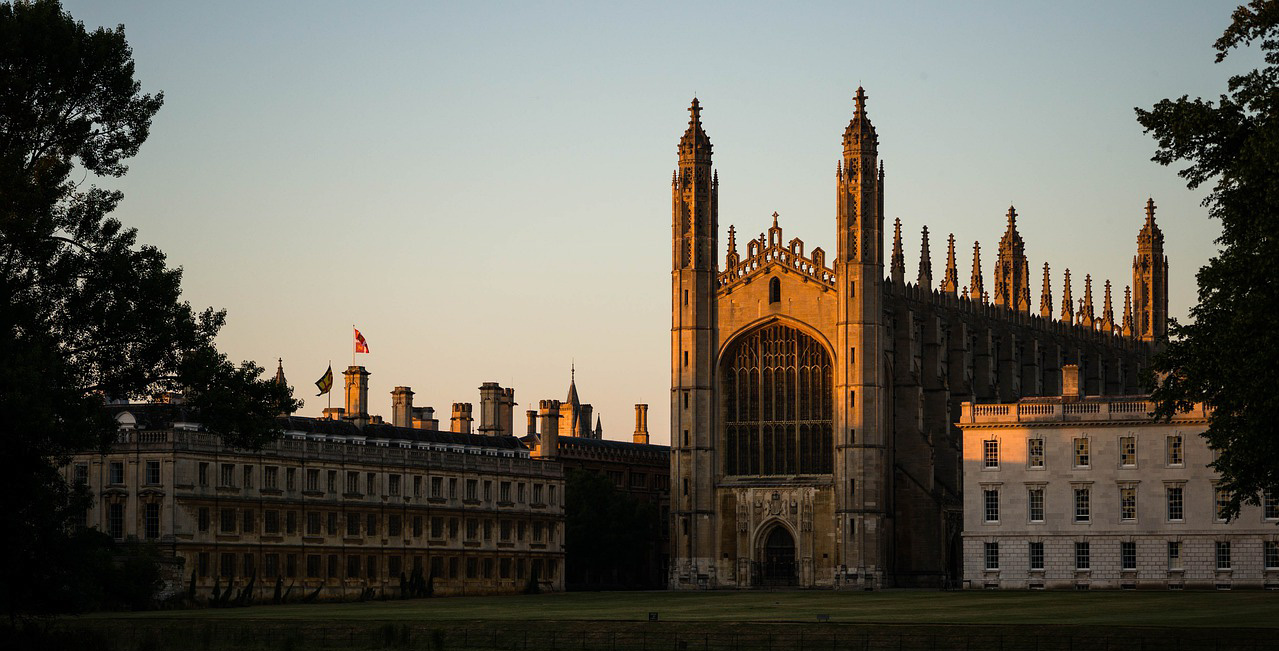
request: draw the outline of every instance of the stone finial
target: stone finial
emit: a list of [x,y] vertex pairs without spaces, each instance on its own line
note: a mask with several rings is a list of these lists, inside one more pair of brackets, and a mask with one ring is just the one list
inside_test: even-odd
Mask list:
[[1107,333],[1113,333],[1114,329],[1114,314],[1112,305],[1111,286],[1111,282],[1107,279],[1104,284],[1104,292],[1103,313],[1099,329]]
[[1126,337],[1131,337],[1134,335],[1133,324],[1133,318],[1131,300],[1131,287],[1126,285],[1124,302],[1123,319],[1121,330],[1121,334]]
[[895,220],[893,245],[890,267],[890,272],[893,284],[900,285],[904,284],[904,257],[901,239],[901,221],[899,218]]
[[932,284],[931,263],[928,234],[928,227],[923,225],[921,237],[921,250],[917,281],[918,286],[922,288],[926,291],[931,291]]
[[981,301],[984,294],[980,258],[980,243],[975,241],[974,246],[972,273],[969,288],[969,294],[971,299],[975,301]]
[[1051,320],[1052,316],[1052,299],[1050,287],[1050,269],[1049,264],[1045,262],[1043,268],[1043,278],[1040,307],[1041,317],[1045,320]]
[[1095,317],[1093,300],[1091,290],[1091,277],[1088,273],[1085,278],[1085,293],[1080,305],[1080,312],[1078,316],[1079,324],[1089,328],[1095,327],[1096,320]]
[[1064,273],[1064,284],[1060,320],[1069,324],[1074,322],[1074,304],[1072,296],[1070,270],[1066,269]]
[[943,279],[940,287],[941,291],[954,295],[958,291],[957,268],[955,253],[955,239],[953,233],[948,236],[947,259],[946,266]]

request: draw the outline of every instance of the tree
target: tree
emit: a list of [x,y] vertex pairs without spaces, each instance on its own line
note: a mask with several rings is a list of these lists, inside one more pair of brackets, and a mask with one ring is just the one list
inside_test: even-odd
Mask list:
[[214,338],[225,320],[225,312],[208,309],[198,312],[180,298],[181,269],[168,268],[164,254],[153,246],[138,245],[135,232],[109,216],[123,194],[84,184],[89,177],[120,177],[128,171],[124,161],[138,153],[164,96],[142,94],[123,27],[89,31],[52,0],[0,5],[0,532],[0,606],[13,617],[67,610],[84,604],[73,595],[86,589],[71,570],[86,548],[70,530],[89,502],[84,488],[67,485],[58,471],[74,452],[106,447],[116,430],[103,407],[108,399],[138,399],[160,391],[180,391],[210,429],[223,434],[232,445],[257,446],[278,433],[274,416],[298,406],[289,390],[261,377],[262,369],[249,361],[235,366],[215,347]]
[[617,489],[612,480],[600,472],[581,469],[568,469],[565,479],[565,568],[566,582],[579,586],[600,588],[637,587],[661,587],[649,585],[655,572],[651,558],[659,542],[658,528],[662,525],[653,506]]
[[1197,273],[1199,303],[1191,309],[1191,323],[1171,325],[1168,346],[1154,361],[1154,371],[1166,374],[1153,393],[1157,416],[1167,418],[1201,401],[1214,408],[1205,437],[1219,456],[1213,466],[1220,474],[1223,488],[1232,494],[1228,515],[1236,516],[1242,503],[1257,504],[1262,491],[1279,489],[1279,390],[1279,215],[1279,57],[1279,1],[1255,0],[1235,10],[1232,23],[1215,43],[1219,63],[1234,49],[1259,41],[1266,66],[1229,79],[1228,90],[1216,103],[1199,99],[1162,100],[1149,110],[1136,109],[1139,123],[1159,142],[1153,160],[1165,166],[1184,161],[1190,164],[1179,172],[1192,190],[1212,180],[1212,191],[1204,201],[1211,217],[1221,221],[1220,251]]

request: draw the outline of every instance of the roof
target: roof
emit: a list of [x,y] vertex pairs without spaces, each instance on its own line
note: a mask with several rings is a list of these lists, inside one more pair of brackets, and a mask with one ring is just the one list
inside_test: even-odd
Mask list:
[[283,428],[290,431],[337,436],[362,437],[368,439],[403,440],[419,442],[502,449],[526,449],[519,439],[513,436],[486,436],[453,432],[402,427],[386,424],[367,424],[361,428],[348,421],[291,416],[282,416],[278,420]]

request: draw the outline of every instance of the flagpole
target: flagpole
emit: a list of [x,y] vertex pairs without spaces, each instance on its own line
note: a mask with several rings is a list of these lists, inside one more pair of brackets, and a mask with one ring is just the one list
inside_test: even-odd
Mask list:
[[[331,410],[331,396],[332,398],[331,383],[332,382],[330,379],[330,389],[326,392],[328,399],[328,406]],[[330,374],[331,372],[331,361],[330,359],[329,364]]]
[[355,366],[356,342],[354,333],[357,331],[353,323],[352,327],[353,331],[352,340],[353,349],[352,356],[352,361],[351,365]]

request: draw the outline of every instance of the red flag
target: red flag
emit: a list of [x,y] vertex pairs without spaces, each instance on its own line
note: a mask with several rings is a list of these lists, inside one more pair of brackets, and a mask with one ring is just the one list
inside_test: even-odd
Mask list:
[[355,353],[369,353],[370,351],[367,342],[359,330],[353,328],[355,341]]

